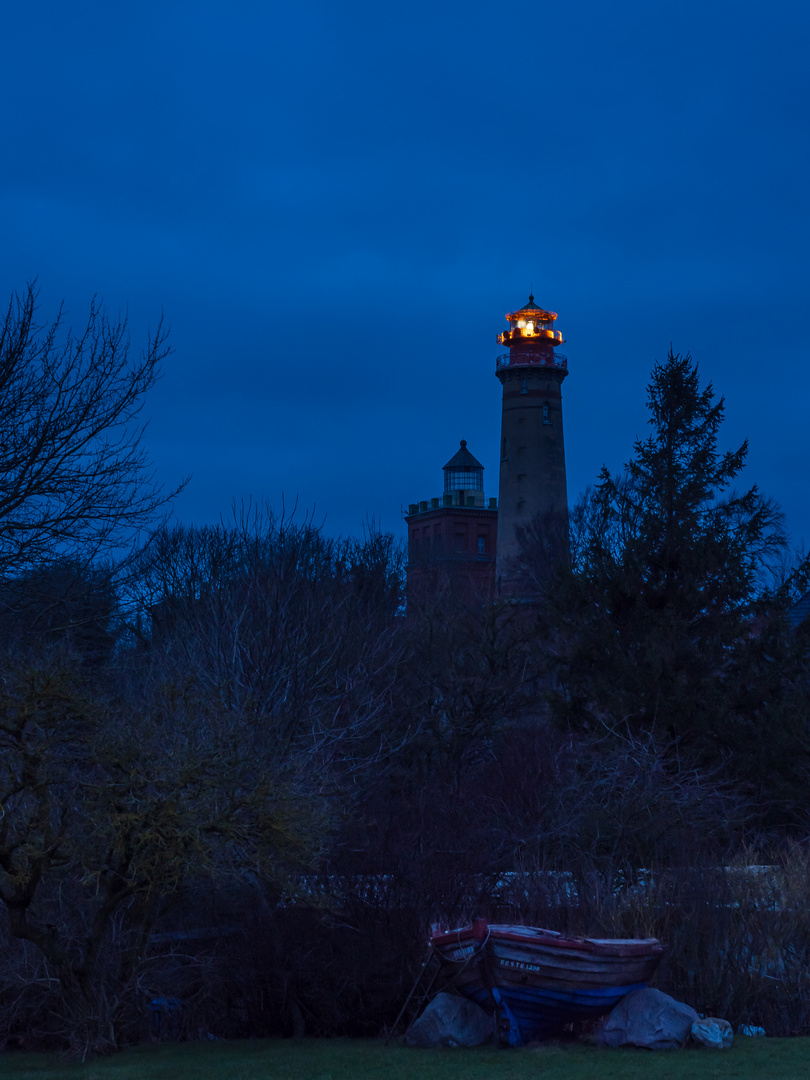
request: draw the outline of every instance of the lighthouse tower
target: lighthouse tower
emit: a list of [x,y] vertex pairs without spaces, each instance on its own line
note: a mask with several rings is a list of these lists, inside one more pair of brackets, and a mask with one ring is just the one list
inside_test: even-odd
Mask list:
[[479,603],[492,597],[496,556],[497,500],[493,497],[486,499],[484,491],[484,467],[468,449],[466,440],[462,439],[458,450],[443,467],[444,490],[442,495],[410,505],[405,521],[408,525],[408,587],[411,597],[434,592],[448,584],[457,596]]
[[548,531],[548,536],[567,537],[567,496],[561,386],[567,374],[567,358],[555,351],[563,341],[561,333],[553,328],[558,314],[539,308],[531,294],[526,306],[505,315],[510,328],[498,335],[498,342],[509,350],[497,358],[496,374],[503,387],[496,571],[497,589],[507,594],[514,591],[515,563],[521,551],[519,532],[535,522]]

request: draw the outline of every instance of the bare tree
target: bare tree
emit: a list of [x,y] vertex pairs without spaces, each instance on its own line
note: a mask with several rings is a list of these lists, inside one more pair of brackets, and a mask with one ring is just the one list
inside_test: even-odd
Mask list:
[[277,762],[303,754],[308,772],[326,770],[339,761],[341,770],[379,766],[412,736],[412,723],[397,706],[394,689],[406,652],[401,618],[397,615],[401,602],[397,554],[391,538],[374,532],[361,541],[330,539],[308,521],[300,525],[261,506],[228,526],[161,529],[144,555],[140,603],[151,616],[154,646],[165,653],[169,667],[195,680],[217,718],[227,717],[231,727],[239,716],[251,727],[254,751],[268,754]]
[[168,354],[167,333],[161,321],[138,358],[131,357],[126,319],[110,320],[94,299],[85,326],[76,333],[65,327],[61,309],[51,324],[37,322],[37,288],[30,284],[22,295],[13,295],[0,329],[0,529],[0,575],[25,572],[57,557],[96,558],[128,544],[174,493],[167,495],[156,485],[142,441],[144,427],[138,421],[145,393],[157,379],[161,360]]

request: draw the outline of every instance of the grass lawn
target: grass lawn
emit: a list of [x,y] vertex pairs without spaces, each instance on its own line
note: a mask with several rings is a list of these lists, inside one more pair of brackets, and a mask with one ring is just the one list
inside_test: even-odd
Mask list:
[[468,1050],[417,1050],[373,1040],[265,1040],[145,1046],[84,1064],[70,1063],[56,1056],[16,1052],[0,1054],[1,1080],[265,1080],[500,1080],[662,1080],[807,1080],[810,1075],[810,1038],[782,1039],[736,1037],[734,1046],[726,1052],[697,1048],[668,1052],[633,1050],[600,1050],[588,1045],[542,1046],[510,1050],[483,1048]]

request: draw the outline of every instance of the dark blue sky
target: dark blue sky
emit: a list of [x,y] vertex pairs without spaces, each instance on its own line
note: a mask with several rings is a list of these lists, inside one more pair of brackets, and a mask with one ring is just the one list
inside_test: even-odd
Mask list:
[[569,361],[564,400],[570,499],[594,480],[602,463],[618,470],[646,428],[645,387],[652,364],[672,347],[692,353],[727,404],[724,445],[751,438],[748,478],[782,503],[794,542],[810,541],[807,408],[808,180],[808,5],[709,2],[425,3],[391,6],[356,2],[108,3],[49,1],[11,7],[4,14],[0,296],[39,274],[44,315],[62,300],[78,323],[97,292],[113,313],[128,309],[135,343],[163,311],[172,327],[174,353],[148,403],[150,452],[165,482],[194,474],[174,513],[181,521],[211,522],[243,496],[314,507],[329,531],[358,534],[366,517],[400,534],[400,508],[441,490],[441,467],[465,437],[486,468],[488,494],[496,494],[500,387],[493,373],[504,312],[524,304],[531,285],[539,303],[558,312]]

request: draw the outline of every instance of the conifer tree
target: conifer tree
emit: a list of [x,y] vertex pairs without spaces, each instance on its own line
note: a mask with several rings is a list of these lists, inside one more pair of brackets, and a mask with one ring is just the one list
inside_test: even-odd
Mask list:
[[619,477],[603,468],[599,481],[572,514],[572,565],[547,588],[546,635],[556,649],[562,692],[553,699],[556,712],[577,728],[651,734],[669,744],[677,756],[732,772],[739,734],[745,727],[752,738],[751,718],[760,706],[763,678],[773,679],[773,657],[762,665],[762,677],[739,678],[742,652],[750,674],[755,666],[752,641],[763,618],[776,619],[780,600],[773,586],[773,570],[787,550],[781,511],[754,486],[738,491],[733,486],[744,469],[748,444],[721,453],[718,444],[725,402],[716,399],[711,384],[701,388],[698,367],[691,357],[670,353],[665,363],[655,365],[647,392],[652,434],[634,443],[634,454]]

